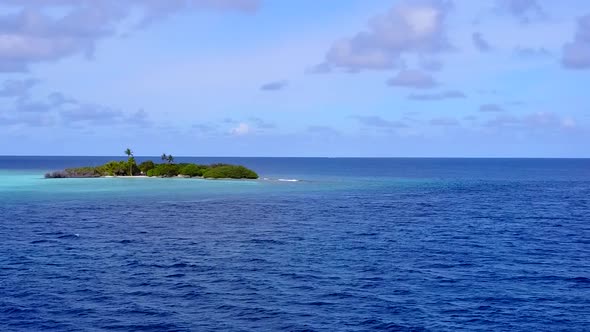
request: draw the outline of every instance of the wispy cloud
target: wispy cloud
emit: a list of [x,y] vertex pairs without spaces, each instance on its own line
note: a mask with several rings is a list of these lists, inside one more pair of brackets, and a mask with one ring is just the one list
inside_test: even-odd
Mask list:
[[289,83],[289,82],[285,80],[281,80],[279,81],[275,81],[264,84],[260,87],[261,90],[266,91],[278,91],[283,89],[287,87]]
[[406,128],[407,126],[406,124],[400,121],[390,121],[378,116],[352,116],[357,120],[363,125],[371,127],[384,128],[392,129],[393,128]]
[[417,70],[402,70],[395,76],[387,81],[387,84],[391,86],[400,87],[412,88],[419,89],[430,89],[439,85],[432,76],[427,73]]
[[477,32],[472,34],[472,39],[473,43],[477,49],[481,52],[488,52],[492,50],[492,46],[490,45],[488,41],[486,41],[481,33]]
[[524,59],[545,58],[551,56],[551,52],[545,48],[541,47],[536,48],[528,47],[523,47],[519,46],[514,49],[514,55],[517,57]]
[[482,112],[503,112],[504,110],[504,108],[497,104],[484,104],[479,107],[479,111]]
[[436,71],[440,71],[444,66],[441,60],[434,58],[421,56],[419,63],[420,64],[420,68],[427,71],[431,71],[435,72]]
[[0,97],[27,97],[30,91],[33,87],[39,83],[39,80],[30,78],[32,79],[18,80],[8,80],[4,81],[0,90]]
[[537,0],[496,0],[496,11],[501,14],[508,14],[513,16],[523,23],[528,23],[532,21],[546,19],[547,15],[543,7],[539,4]]
[[563,50],[562,63],[564,67],[571,69],[590,69],[590,13],[578,19],[576,32],[573,41],[564,45]]
[[272,129],[276,128],[276,125],[273,123],[268,122],[260,118],[256,117],[251,117],[248,119],[256,128],[261,130]]
[[340,132],[333,128],[328,126],[314,125],[308,127],[307,128],[306,132],[312,134],[320,135],[325,136],[335,136],[340,134]]
[[44,98],[34,98],[29,94],[38,81],[33,79],[19,81],[11,80],[3,82],[0,96],[10,100],[13,105],[4,112],[3,121],[5,125],[22,124],[36,126],[51,126],[59,124],[67,126],[75,126],[80,124],[117,126],[122,125],[145,126],[151,125],[147,112],[141,110],[131,113],[127,113],[112,107],[93,103],[84,102],[55,91]]
[[462,99],[467,97],[463,92],[456,90],[449,90],[438,93],[434,93],[412,94],[408,95],[408,99],[418,101],[436,101],[448,99]]
[[430,119],[429,124],[435,126],[458,126],[460,122],[456,119],[451,117],[442,117],[438,118]]
[[205,134],[209,134],[217,132],[218,128],[218,126],[214,124],[200,123],[198,124],[194,124],[190,127],[192,128],[194,132],[199,133]]

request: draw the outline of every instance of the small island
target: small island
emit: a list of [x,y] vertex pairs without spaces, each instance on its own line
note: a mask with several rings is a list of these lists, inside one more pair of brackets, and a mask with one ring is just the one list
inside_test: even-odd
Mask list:
[[194,178],[217,179],[258,179],[258,174],[252,170],[240,165],[235,165],[219,163],[209,165],[205,165],[190,163],[174,163],[174,157],[171,155],[163,154],[161,157],[162,163],[156,163],[150,160],[137,164],[133,153],[130,149],[126,149],[125,153],[128,157],[128,161],[111,161],[103,165],[72,168],[66,168],[65,170],[50,172],[45,174],[45,178],[86,178],[109,177],[160,177],[164,178],[175,177]]

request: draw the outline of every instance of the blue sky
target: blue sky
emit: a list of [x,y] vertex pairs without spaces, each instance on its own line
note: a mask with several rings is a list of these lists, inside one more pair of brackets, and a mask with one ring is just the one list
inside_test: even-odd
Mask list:
[[0,6],[0,155],[118,155],[129,145],[137,155],[237,156],[508,157],[590,157],[590,93],[590,1],[498,0],[480,1],[462,0],[337,0],[315,1],[252,0],[44,0],[3,0]]

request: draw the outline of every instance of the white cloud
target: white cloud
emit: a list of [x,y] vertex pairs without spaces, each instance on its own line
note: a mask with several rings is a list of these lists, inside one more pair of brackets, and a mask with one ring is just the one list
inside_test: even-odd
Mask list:
[[30,64],[47,61],[52,61],[76,54],[92,55],[97,41],[113,35],[121,29],[122,23],[137,20],[136,26],[144,26],[156,20],[180,11],[211,10],[228,10],[245,12],[257,10],[260,0],[124,0],[45,0],[41,1],[25,0],[2,0],[2,5],[11,9],[0,14],[0,72],[11,72],[26,71]]
[[576,120],[571,117],[564,117],[561,122],[561,126],[564,128],[575,128],[577,125]]
[[251,132],[250,126],[246,123],[239,123],[239,125],[231,129],[230,133],[233,135],[238,136],[246,135]]
[[319,66],[324,71],[333,68],[343,69],[348,71],[375,70],[391,69],[399,66],[404,63],[403,56],[408,54],[419,55],[435,54],[452,49],[447,39],[444,21],[448,11],[451,7],[450,2],[439,0],[406,0],[397,4],[387,13],[376,17],[368,22],[368,31],[361,32],[350,38],[346,38],[335,42],[326,55],[325,62]]
[[518,116],[502,114],[487,121],[484,126],[492,128],[515,128],[530,130],[539,130],[543,131],[550,130],[570,130],[577,127],[577,122],[573,117],[560,115],[552,112],[536,112]]

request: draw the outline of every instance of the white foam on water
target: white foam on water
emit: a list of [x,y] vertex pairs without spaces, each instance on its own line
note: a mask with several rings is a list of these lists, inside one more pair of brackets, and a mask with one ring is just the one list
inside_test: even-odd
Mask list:
[[283,182],[299,182],[299,180],[295,179],[278,179],[278,181]]

